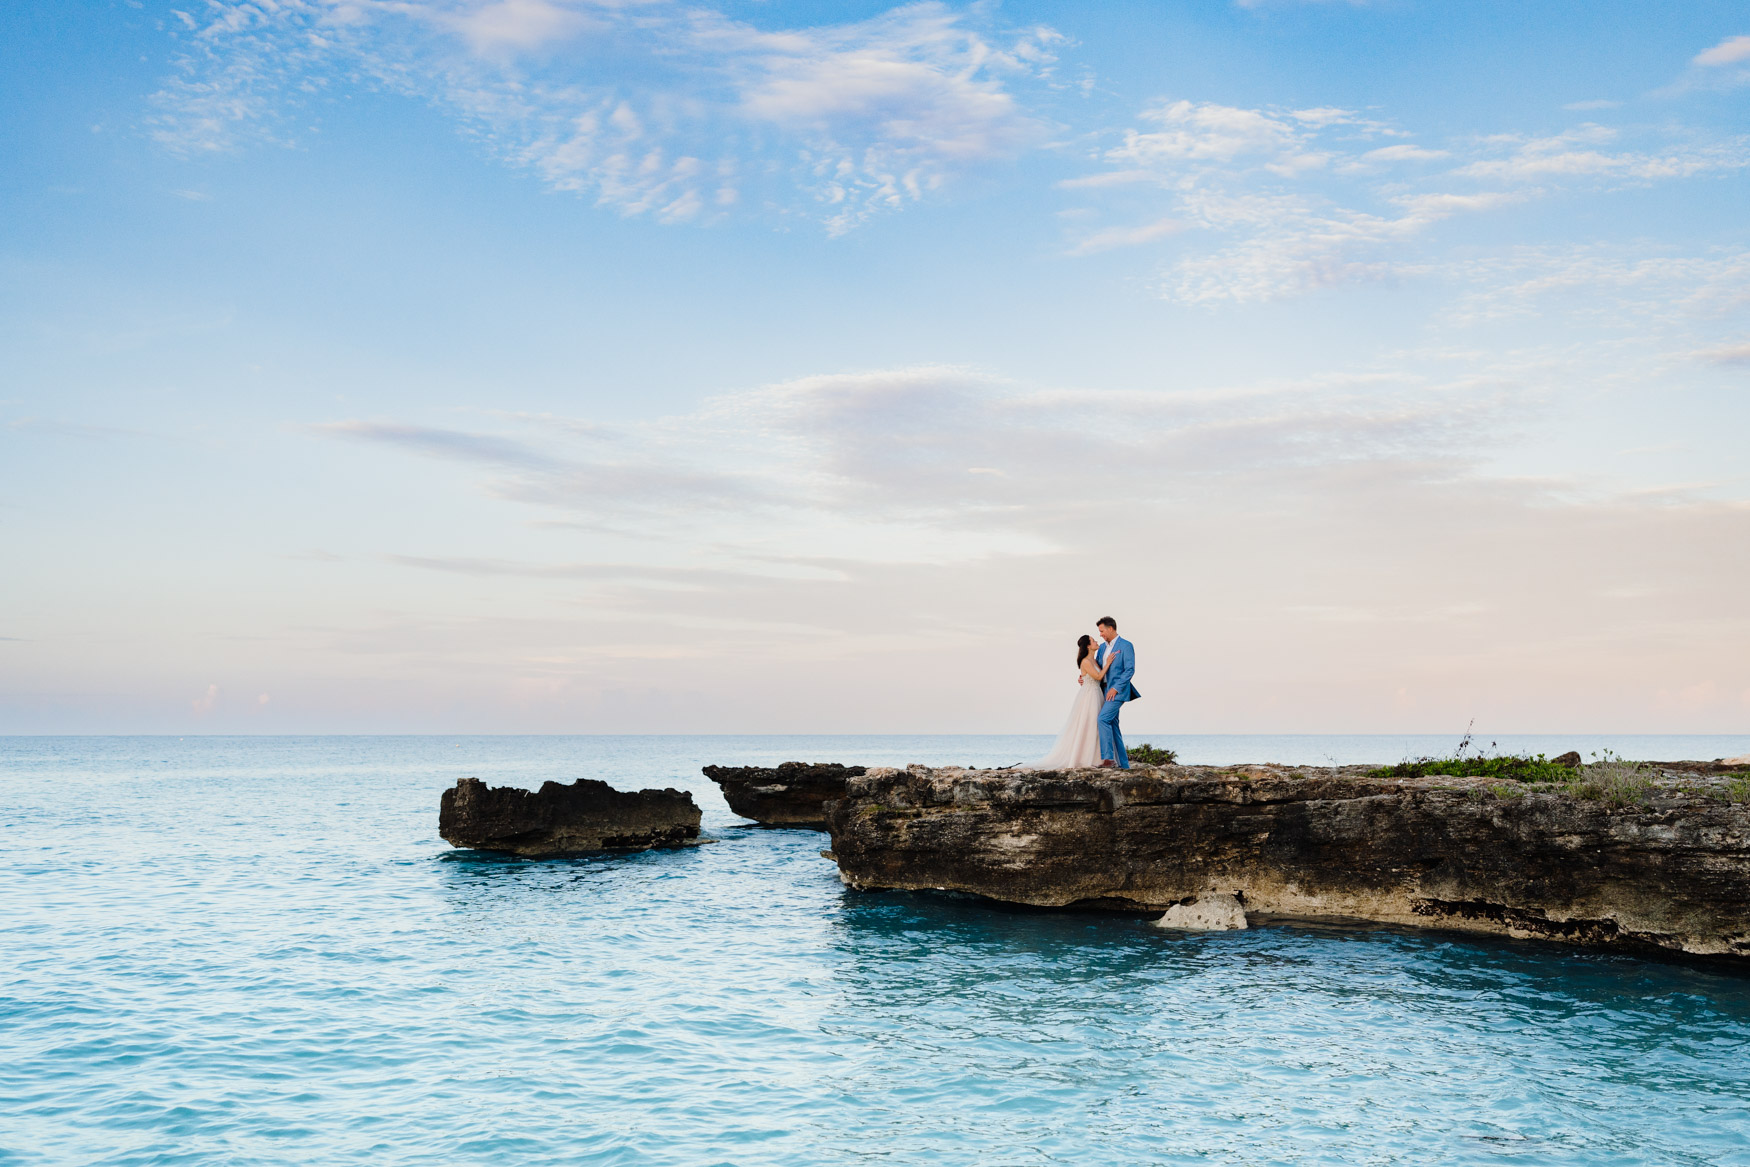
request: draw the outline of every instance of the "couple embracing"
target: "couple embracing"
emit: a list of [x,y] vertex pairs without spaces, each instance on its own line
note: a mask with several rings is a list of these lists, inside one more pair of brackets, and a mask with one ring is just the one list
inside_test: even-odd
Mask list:
[[1117,636],[1116,621],[1111,617],[1102,617],[1097,623],[1098,649],[1089,635],[1079,637],[1077,661],[1079,690],[1066,724],[1049,754],[1039,761],[1021,768],[1042,770],[1099,767],[1129,768],[1128,757],[1119,726],[1119,715],[1123,705],[1141,695],[1132,683],[1135,670],[1135,651],[1130,642]]

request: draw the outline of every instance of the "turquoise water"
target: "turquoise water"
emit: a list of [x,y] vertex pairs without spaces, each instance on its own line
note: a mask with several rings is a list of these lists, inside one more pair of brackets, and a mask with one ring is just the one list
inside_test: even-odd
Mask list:
[[[1202,937],[1168,934],[1129,917],[1006,910],[955,896],[846,892],[813,832],[742,829],[697,769],[705,761],[767,763],[788,759],[995,764],[1045,752],[1042,738],[685,738],[0,738],[0,1163],[593,1164],[1750,1164],[1750,976],[1537,944],[1365,929],[1268,928]],[[499,784],[601,776],[623,787],[682,785],[704,806],[707,846],[629,856],[531,863],[452,851],[434,834],[439,791],[469,773]],[[1450,749],[1451,741],[1399,750],[1400,739],[1180,739],[1185,754],[1353,760]],[[1699,743],[1709,756],[1750,747],[1741,737]],[[1586,751],[1607,739],[1563,739]]]

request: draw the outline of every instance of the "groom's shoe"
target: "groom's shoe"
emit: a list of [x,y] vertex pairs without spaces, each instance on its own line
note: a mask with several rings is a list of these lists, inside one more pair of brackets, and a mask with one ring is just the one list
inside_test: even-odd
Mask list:
[[1111,759],[1102,759],[1099,764],[1099,768],[1116,768],[1116,762]]

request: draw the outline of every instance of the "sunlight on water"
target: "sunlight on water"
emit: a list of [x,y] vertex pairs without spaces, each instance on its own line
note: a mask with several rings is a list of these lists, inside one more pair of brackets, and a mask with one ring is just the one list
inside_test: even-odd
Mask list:
[[[1128,916],[1010,910],[957,896],[847,893],[813,832],[742,829],[697,768],[706,761],[1000,762],[1042,751],[1043,738],[686,738],[1,739],[0,1163],[265,1163],[269,1162],[699,1164],[943,1163],[1750,1164],[1750,978],[1718,969],[1512,942],[1363,929],[1270,928],[1202,937],[1166,934]],[[434,833],[439,791],[468,773],[502,784],[594,775],[624,788],[680,785],[705,807],[706,846],[624,856],[530,863],[450,850]]]

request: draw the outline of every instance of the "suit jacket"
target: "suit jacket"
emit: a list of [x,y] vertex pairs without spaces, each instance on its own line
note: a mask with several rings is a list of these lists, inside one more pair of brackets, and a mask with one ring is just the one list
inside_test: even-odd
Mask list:
[[1119,702],[1135,700],[1141,695],[1132,683],[1135,670],[1135,653],[1133,645],[1123,637],[1115,637],[1110,645],[1102,644],[1097,664],[1103,664],[1110,658],[1115,657],[1104,681],[1104,688],[1108,691],[1117,690]]

